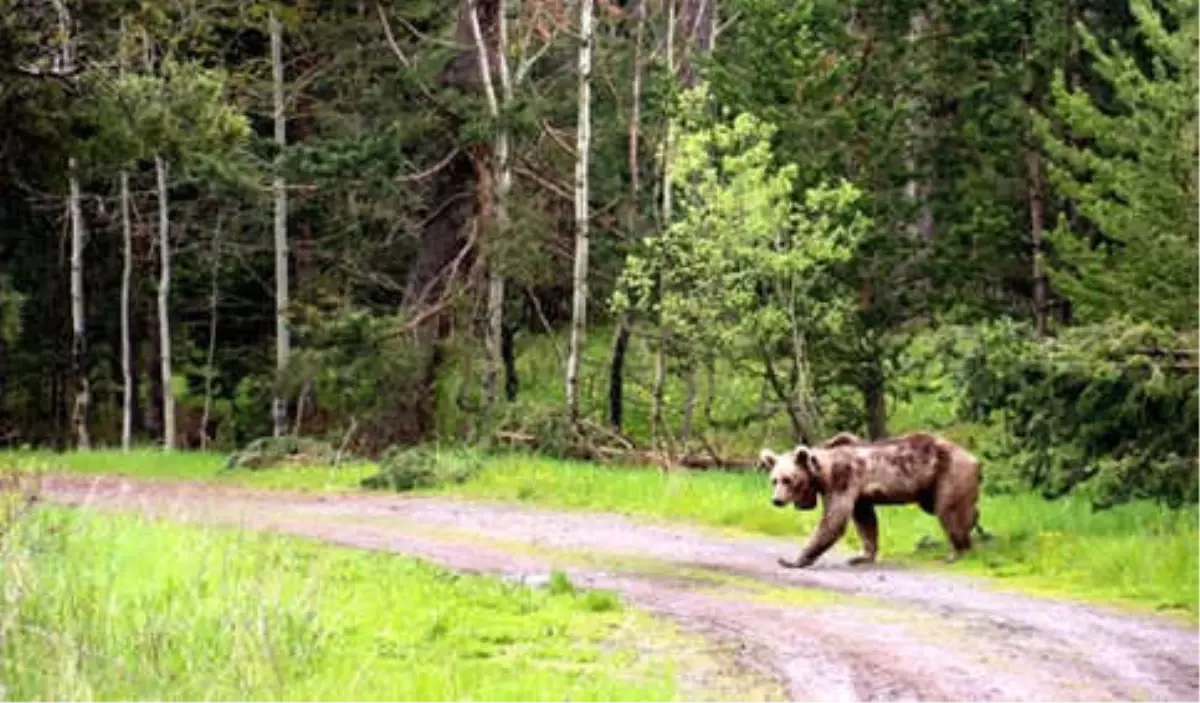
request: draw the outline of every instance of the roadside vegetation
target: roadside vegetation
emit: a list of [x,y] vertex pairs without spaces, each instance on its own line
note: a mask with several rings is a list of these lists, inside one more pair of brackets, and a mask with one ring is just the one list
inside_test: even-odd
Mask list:
[[[1096,512],[1088,500],[1074,495],[1051,501],[1027,492],[984,496],[981,501],[982,522],[993,538],[976,542],[976,550],[954,566],[942,566],[946,541],[936,520],[911,506],[881,509],[881,559],[915,566],[989,577],[1001,585],[1039,593],[1175,613],[1196,620],[1200,566],[1196,507],[1170,509],[1147,499]],[[431,463],[438,475],[456,474],[465,466],[472,470],[454,479],[415,488],[418,493],[441,493],[464,498],[515,501],[556,508],[614,511],[644,518],[675,520],[747,533],[796,538],[797,549],[815,525],[820,513],[776,509],[768,503],[764,477],[757,473],[663,471],[647,468],[601,466],[514,452],[487,455],[458,449],[437,450],[429,448],[412,470],[421,473]],[[215,453],[178,453],[167,457],[151,449],[124,454],[118,451],[0,454],[0,462],[28,470],[90,474],[120,474],[143,479],[191,479],[263,489],[353,491],[380,474],[378,464],[362,462],[335,469],[317,466],[235,471],[224,471],[226,457]],[[857,547],[854,530],[847,530],[845,547]],[[395,462],[393,470],[412,465]]]
[[176,526],[133,517],[93,514],[55,508],[40,508],[9,519],[0,538],[0,699],[19,700],[666,700],[703,694],[679,691],[676,662],[668,655],[679,635],[666,625],[624,608],[611,593],[578,591],[559,574],[545,588],[533,589],[488,578],[458,575],[400,556],[319,546],[303,540],[226,530]]

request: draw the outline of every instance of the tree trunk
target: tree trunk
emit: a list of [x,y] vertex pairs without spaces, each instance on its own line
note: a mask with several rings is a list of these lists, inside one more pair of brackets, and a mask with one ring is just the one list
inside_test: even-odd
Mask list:
[[580,359],[585,342],[586,326],[587,284],[589,249],[588,207],[589,189],[588,179],[590,142],[590,91],[592,38],[592,0],[582,0],[580,8],[579,88],[575,183],[575,256],[573,278],[573,296],[571,333],[566,374],[566,388],[568,415],[573,422],[579,419],[579,379]]
[[161,380],[161,374],[156,367],[162,354],[161,337],[155,332],[157,325],[157,311],[154,315],[150,315],[150,305],[147,304],[141,327],[149,341],[149,354],[142,357],[144,375],[149,381],[149,396],[144,408],[144,427],[151,436],[161,436],[163,425],[162,413],[163,403],[163,392]]
[[[652,433],[657,438],[664,435],[664,430],[662,410],[667,370],[666,348],[667,330],[660,318],[658,333],[658,345],[656,354],[655,373],[652,391]],[[664,232],[670,225],[672,214],[671,166],[673,155],[673,122],[668,118],[664,140],[662,181],[661,226]],[[675,27],[676,21],[675,0],[668,0],[668,13],[666,47],[668,75],[675,76]]]
[[501,341],[501,355],[503,360],[505,376],[505,394],[508,402],[514,402],[518,396],[519,382],[515,360],[515,336],[517,329],[516,325],[504,325]]
[[779,402],[784,405],[792,430],[792,442],[809,442],[803,418],[800,411],[795,402],[794,396],[779,377],[769,351],[763,346],[760,350],[764,364],[764,378]]
[[[506,9],[502,0],[497,3],[496,14],[498,48],[489,47],[482,28],[476,0],[469,0],[469,22],[476,49],[479,73],[491,117],[499,125],[493,157],[492,198],[495,222],[483,224],[489,235],[486,250],[488,265],[487,324],[485,334],[485,355],[482,409],[485,417],[490,413],[497,397],[499,373],[502,365],[503,307],[505,283],[499,261],[499,245],[507,233],[508,221],[507,198],[511,183],[509,130],[501,123],[501,99],[508,105],[512,98],[512,86],[504,51],[507,47],[507,26]],[[491,69],[493,57],[498,66],[501,91],[501,98],[497,96]]]
[[120,295],[120,306],[121,365],[123,381],[122,410],[122,447],[125,452],[130,450],[132,442],[133,420],[133,370],[131,348],[130,312],[133,264],[132,239],[132,226],[130,214],[129,174],[123,170],[120,175],[120,206],[121,210],[123,262]]
[[286,122],[284,112],[282,48],[282,26],[273,11],[269,17],[272,63],[274,111],[274,136],[278,154],[276,158],[273,184],[274,196],[274,234],[276,301],[276,388],[273,400],[273,435],[279,438],[287,432],[287,407],[282,391],[283,376],[290,358],[290,335],[287,322],[287,313],[290,302],[288,275],[287,199],[286,187],[282,173],[282,153],[286,146]]
[[175,402],[172,386],[172,350],[170,333],[169,306],[171,271],[169,225],[169,205],[167,185],[167,163],[161,155],[155,155],[155,161],[159,206],[159,229],[160,279],[158,289],[158,307],[162,397],[163,443],[164,450],[169,451],[174,450],[176,443]]
[[1047,332],[1048,297],[1046,275],[1044,269],[1043,249],[1044,233],[1044,189],[1041,172],[1040,156],[1035,148],[1031,147],[1026,151],[1026,165],[1033,267],[1032,272],[1034,284],[1034,311],[1037,337],[1042,338]]
[[[636,0],[635,12],[637,20],[635,37],[631,108],[628,141],[628,163],[630,186],[626,228],[631,236],[636,236],[640,198],[640,165],[639,161],[641,101],[643,70],[642,51],[646,19],[646,0]],[[609,421],[613,428],[620,432],[623,422],[623,368],[631,332],[631,324],[627,312],[622,312],[619,317],[613,343],[609,374]]]
[[[886,391],[881,369],[872,368],[863,382],[862,387],[863,396],[867,419],[868,437],[873,440],[883,439],[887,437],[887,418]],[[876,361],[874,367],[878,365]]]
[[631,327],[627,315],[622,314],[619,320],[614,338],[609,377],[609,421],[614,429],[621,432],[623,420],[623,368],[626,354],[631,334]]
[[90,449],[90,436],[88,424],[90,401],[90,392],[88,376],[83,279],[83,259],[84,237],[80,187],[76,172],[76,160],[72,157],[69,161],[69,207],[71,227],[71,256],[70,273],[72,324],[73,329],[71,363],[74,386],[74,396],[72,408],[72,421],[77,447],[81,449]]

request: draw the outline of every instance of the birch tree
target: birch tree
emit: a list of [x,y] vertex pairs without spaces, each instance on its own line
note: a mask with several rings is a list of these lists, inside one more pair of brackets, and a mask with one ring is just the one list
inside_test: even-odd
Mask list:
[[175,401],[172,385],[172,350],[170,328],[171,247],[170,236],[169,196],[167,187],[168,163],[161,153],[156,153],[154,158],[158,204],[158,245],[160,257],[160,271],[157,295],[157,306],[159,325],[160,361],[163,407],[163,448],[167,451],[173,450],[176,442]]
[[[71,419],[77,446],[83,449],[91,447],[88,420],[91,399],[88,375],[85,309],[85,294],[83,286],[83,253],[86,235],[84,229],[77,159],[71,155],[68,159],[68,194],[67,213],[70,225],[71,250],[70,261],[70,289],[72,332],[71,366],[73,387]],[[70,12],[62,0],[54,0],[60,44],[54,60],[53,72],[68,77],[76,71],[75,40]]]
[[290,334],[287,322],[287,311],[290,304],[288,268],[287,198],[285,181],[282,172],[282,158],[286,143],[286,123],[284,108],[282,50],[282,26],[276,14],[273,10],[269,16],[269,29],[271,40],[271,57],[273,81],[274,127],[274,137],[277,150],[273,183],[274,201],[274,237],[276,304],[276,372],[277,376],[273,401],[273,434],[277,437],[284,436],[287,426],[287,411],[286,402],[282,395],[282,376],[290,358]]
[[575,177],[575,238],[572,317],[570,343],[566,373],[566,394],[569,418],[577,422],[579,414],[578,394],[580,358],[585,339],[587,299],[587,280],[589,251],[588,206],[589,191],[588,174],[590,143],[590,92],[593,28],[593,0],[580,0],[580,42],[578,64],[579,95]]
[[[485,357],[483,387],[483,408],[485,415],[494,406],[498,393],[500,369],[502,365],[503,309],[505,294],[505,281],[499,253],[510,226],[509,201],[512,179],[511,154],[511,133],[502,116],[514,100],[515,89],[521,85],[538,59],[545,53],[554,37],[548,33],[540,47],[534,48],[532,44],[535,23],[532,19],[522,28],[515,72],[510,69],[507,51],[509,45],[508,6],[505,0],[493,0],[497,31],[491,46],[485,36],[480,21],[479,0],[467,0],[468,19],[476,51],[479,74],[489,115],[496,124],[491,173],[491,192],[484,195],[491,200],[494,222],[484,222],[488,235],[485,249],[488,262],[487,322],[485,336]],[[496,66],[497,79],[493,79],[492,64]]]

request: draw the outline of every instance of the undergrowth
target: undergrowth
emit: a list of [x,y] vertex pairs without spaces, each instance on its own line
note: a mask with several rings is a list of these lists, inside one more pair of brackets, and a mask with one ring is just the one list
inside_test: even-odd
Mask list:
[[638,644],[655,640],[657,624],[624,608],[609,594],[578,591],[559,575],[553,588],[536,590],[481,577],[455,575],[415,560],[390,555],[325,547],[295,539],[225,530],[173,526],[132,517],[116,517],[43,507],[24,519],[0,541],[0,700],[53,700],[661,700],[676,697],[674,665],[661,646],[650,656]]

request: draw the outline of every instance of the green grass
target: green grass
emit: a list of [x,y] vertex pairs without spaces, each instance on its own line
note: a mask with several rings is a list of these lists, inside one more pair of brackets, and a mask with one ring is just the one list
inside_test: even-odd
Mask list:
[[161,700],[661,700],[679,697],[676,662],[668,655],[678,634],[640,614],[625,610],[611,593],[578,591],[562,577],[554,577],[548,589],[534,590],[482,577],[458,576],[408,558],[320,546],[299,539],[175,525],[46,507],[21,520],[0,542],[0,698],[20,700],[142,699]]
[[[945,539],[936,520],[910,505],[879,509],[882,559],[991,577],[1026,590],[1180,613],[1196,620],[1200,563],[1198,556],[1197,508],[1169,510],[1146,501],[1094,513],[1085,501],[1068,498],[1052,502],[1030,495],[984,497],[981,501],[981,522],[996,538],[976,544],[976,550],[957,564],[943,568],[939,560],[946,554]],[[820,513],[771,508],[763,475],[751,474],[671,472],[609,468],[516,455],[492,459],[477,478],[446,491],[463,496],[521,501],[560,507],[623,512],[634,515],[682,520],[712,526],[803,539],[814,528]],[[937,549],[917,550],[916,544],[927,534],[939,540]],[[858,546],[853,530],[847,530],[846,545]]]
[[245,487],[290,490],[352,490],[358,488],[361,479],[374,473],[378,468],[372,463],[352,463],[336,468],[320,466],[294,467],[253,470],[222,471],[228,455],[214,452],[190,452],[178,451],[167,454],[158,449],[138,448],[127,453],[120,450],[98,450],[65,452],[39,451],[0,451],[0,467],[60,473],[123,475],[143,479],[181,479],[213,481]]

